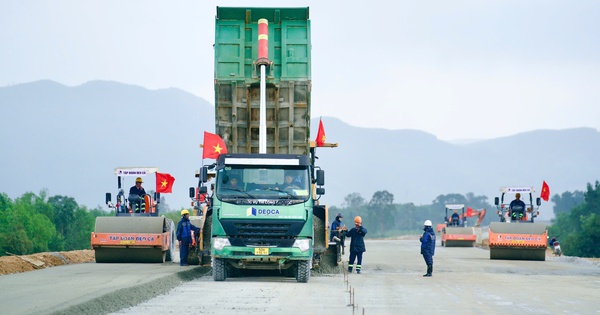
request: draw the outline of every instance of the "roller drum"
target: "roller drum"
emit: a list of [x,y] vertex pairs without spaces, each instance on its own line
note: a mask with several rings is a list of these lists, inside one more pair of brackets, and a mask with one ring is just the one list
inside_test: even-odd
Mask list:
[[[473,227],[445,227],[443,231],[446,235],[464,235],[472,238],[475,234]],[[444,242],[444,247],[474,247],[475,242],[474,240],[470,240],[464,239],[466,240],[450,239],[451,240],[446,239]]]
[[530,260],[545,261],[547,243],[547,228],[545,224],[539,223],[521,223],[491,222],[489,232],[490,259],[523,260]]

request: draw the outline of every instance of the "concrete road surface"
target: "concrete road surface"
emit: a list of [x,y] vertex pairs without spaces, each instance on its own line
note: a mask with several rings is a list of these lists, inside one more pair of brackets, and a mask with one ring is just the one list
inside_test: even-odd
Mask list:
[[48,314],[54,312],[64,314],[232,314],[428,314],[600,314],[600,266],[587,260],[571,257],[548,257],[546,261],[509,261],[489,259],[489,251],[478,248],[436,248],[433,277],[424,279],[425,264],[419,252],[419,240],[367,240],[362,274],[336,275],[313,275],[308,284],[298,283],[292,278],[249,275],[237,278],[229,278],[224,282],[213,282],[211,275],[203,275],[208,268],[181,268],[172,264],[80,264],[0,277],[0,303],[3,314]]

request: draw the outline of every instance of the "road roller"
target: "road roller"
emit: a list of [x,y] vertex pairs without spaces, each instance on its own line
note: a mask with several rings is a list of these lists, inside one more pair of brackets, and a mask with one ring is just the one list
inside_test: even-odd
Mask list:
[[[535,223],[533,219],[539,215],[539,207],[541,204],[541,198],[536,198],[536,204],[533,203],[533,199],[534,187],[501,187],[501,197],[495,197],[495,204],[498,210],[497,213],[500,218],[500,222],[491,222],[489,229],[489,237],[490,259],[525,260],[532,260],[545,261],[548,234],[546,225],[541,223]],[[505,197],[514,196],[513,200],[505,203]],[[525,196],[525,200],[521,200],[521,196]]]
[[[467,222],[465,212],[465,204],[445,204],[445,223],[438,226],[438,228],[441,234],[441,245],[445,247],[473,247],[477,238],[473,227],[467,227]],[[451,215],[448,213],[454,213]]]
[[[106,193],[106,203],[109,208],[114,210],[116,216],[96,217],[95,230],[91,234],[91,246],[95,253],[95,262],[100,263],[163,263],[171,258],[171,254],[175,252],[175,225],[173,221],[159,215],[158,206],[161,194],[151,191],[148,195],[142,187],[143,177],[158,172],[158,167],[120,167],[115,169],[118,180],[118,193],[114,204],[110,193]],[[125,178],[136,178],[136,185],[131,188],[126,198],[122,185]]]

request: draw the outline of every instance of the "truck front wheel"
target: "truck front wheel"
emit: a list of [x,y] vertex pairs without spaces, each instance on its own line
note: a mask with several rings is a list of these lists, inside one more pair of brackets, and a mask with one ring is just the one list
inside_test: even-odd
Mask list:
[[213,262],[213,275],[214,281],[224,281],[226,278],[226,273],[225,260],[220,258],[215,258]]
[[309,261],[298,261],[297,266],[297,277],[296,275],[297,282],[303,283],[307,283],[310,277],[310,266]]

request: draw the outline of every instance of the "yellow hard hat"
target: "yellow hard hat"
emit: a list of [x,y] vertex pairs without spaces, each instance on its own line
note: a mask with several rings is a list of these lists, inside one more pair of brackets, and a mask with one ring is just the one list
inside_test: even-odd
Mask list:
[[514,196],[519,197],[522,195],[520,193],[515,193],[517,194]]
[[188,214],[189,216],[189,211],[186,209],[182,210],[181,213],[182,217],[183,215]]
[[362,218],[360,216],[357,216],[354,218],[354,222],[357,223],[362,223]]
[[137,177],[135,181],[136,183],[140,182],[138,183],[143,183],[142,178],[141,177]]

